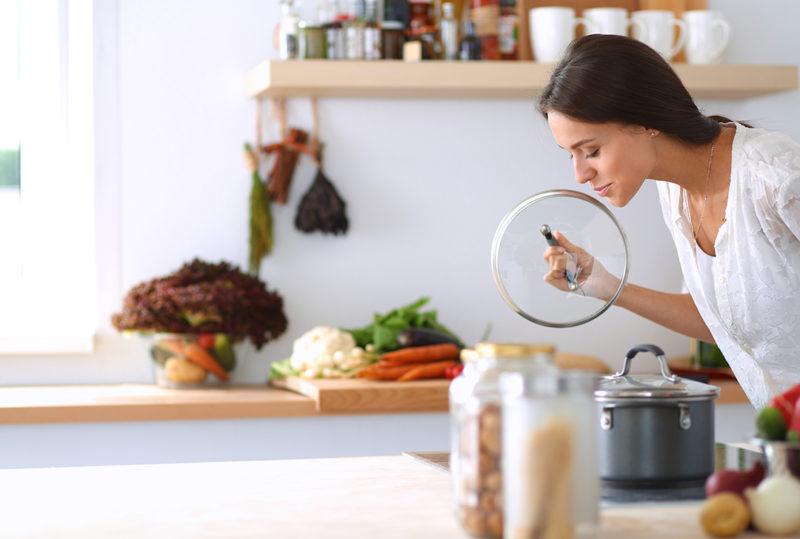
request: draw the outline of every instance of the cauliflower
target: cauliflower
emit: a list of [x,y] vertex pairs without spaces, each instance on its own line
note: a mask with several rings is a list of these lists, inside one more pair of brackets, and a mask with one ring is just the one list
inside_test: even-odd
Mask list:
[[357,368],[367,366],[371,361],[363,349],[356,347],[355,340],[351,334],[332,327],[318,326],[308,331],[294,341],[290,362],[291,368],[298,372],[305,378],[339,378],[353,376]]

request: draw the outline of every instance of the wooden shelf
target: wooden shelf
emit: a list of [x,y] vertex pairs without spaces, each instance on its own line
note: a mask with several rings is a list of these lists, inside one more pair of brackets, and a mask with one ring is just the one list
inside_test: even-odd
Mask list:
[[[462,98],[533,99],[546,84],[553,65],[524,61],[462,62],[429,61],[409,62],[394,60],[364,61],[318,60],[283,61],[263,61],[246,74],[246,92],[249,97],[309,97],[438,98]],[[798,88],[798,68],[792,65],[737,65],[725,64],[701,66],[677,63],[672,65],[695,99],[744,99]]]

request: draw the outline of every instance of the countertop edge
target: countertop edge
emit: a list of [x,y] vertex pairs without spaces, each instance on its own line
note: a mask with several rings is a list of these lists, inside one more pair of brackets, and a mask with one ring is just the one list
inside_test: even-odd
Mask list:
[[[447,404],[402,408],[387,407],[326,411],[320,411],[314,399],[291,391],[263,385],[248,385],[192,390],[169,390],[149,384],[113,384],[107,385],[21,386],[0,387],[0,425],[70,423],[160,421],[315,417],[355,415],[445,413],[449,410]],[[711,381],[722,389],[717,404],[740,404],[748,402],[739,384],[735,380]]]

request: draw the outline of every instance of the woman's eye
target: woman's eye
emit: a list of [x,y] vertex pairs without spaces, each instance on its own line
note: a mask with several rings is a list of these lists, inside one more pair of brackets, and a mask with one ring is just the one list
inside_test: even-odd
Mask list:
[[597,157],[599,153],[599,149],[596,150],[590,154],[589,154],[585,157],[589,158],[592,158]]

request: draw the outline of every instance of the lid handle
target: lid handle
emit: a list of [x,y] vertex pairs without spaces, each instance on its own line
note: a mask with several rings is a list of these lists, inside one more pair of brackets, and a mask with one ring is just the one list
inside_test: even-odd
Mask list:
[[623,369],[612,376],[614,378],[626,376],[630,370],[631,359],[640,352],[649,352],[655,355],[658,360],[662,376],[672,383],[678,383],[680,379],[676,375],[672,374],[668,366],[663,350],[656,345],[648,344],[642,344],[633,347],[628,350],[626,354]]

